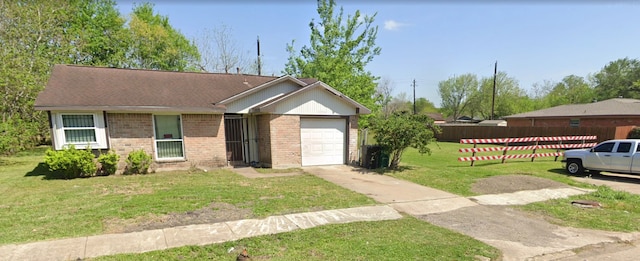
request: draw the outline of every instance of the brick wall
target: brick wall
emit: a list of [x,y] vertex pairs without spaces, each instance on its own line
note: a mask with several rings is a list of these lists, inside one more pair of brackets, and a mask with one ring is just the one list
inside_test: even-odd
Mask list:
[[185,153],[188,164],[186,167],[195,166],[201,168],[210,168],[226,166],[226,157],[225,138],[222,115],[200,114],[183,114],[182,118]]
[[271,115],[270,126],[271,168],[286,168],[299,167],[301,166],[300,121],[300,116],[296,115]]
[[558,118],[536,119],[535,120],[529,119],[507,119],[507,126],[514,127],[534,126],[535,127],[570,127],[569,123],[571,119],[580,119],[579,127],[602,127],[625,126],[632,126],[630,125],[640,126],[640,116],[629,116],[625,117],[617,116],[611,116],[609,117],[568,117]]
[[359,161],[357,138],[358,140],[358,115],[350,116],[349,115],[348,136],[348,160],[348,164],[357,165],[358,159]]
[[271,115],[257,115],[258,140],[259,160],[265,167],[271,167],[272,163],[271,156],[271,132],[270,125]]
[[107,118],[109,146],[121,157],[118,166],[118,173],[122,173],[126,165],[125,161],[129,153],[135,150],[143,149],[145,152],[153,154],[153,120],[151,114],[129,113],[108,113]]
[[[212,168],[226,165],[226,154],[224,130],[222,124],[222,115],[184,114],[182,118],[183,136],[186,160],[173,161],[169,162],[163,161],[155,161],[150,170],[154,171],[159,170],[187,169],[191,167]],[[122,173],[126,166],[125,160],[130,152],[141,149],[155,157],[153,132],[153,114],[131,113],[109,113],[107,118],[110,146],[120,157],[120,161],[118,165],[118,173]]]

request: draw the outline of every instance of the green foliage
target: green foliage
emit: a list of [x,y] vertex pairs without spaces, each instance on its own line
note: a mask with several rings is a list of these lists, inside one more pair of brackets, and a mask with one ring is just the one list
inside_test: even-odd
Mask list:
[[98,157],[98,162],[101,163],[102,168],[101,171],[104,175],[110,175],[114,174],[117,170],[119,160],[120,156],[110,149],[107,153],[101,153]]
[[86,150],[77,150],[72,144],[70,146],[62,150],[58,151],[50,149],[46,151],[44,161],[48,166],[50,171],[61,171],[67,179],[74,178],[91,176],[95,174],[97,170],[96,164],[94,161],[94,156],[88,146]]
[[594,75],[595,89],[598,100],[604,100],[613,98],[617,98],[621,96],[625,98],[640,98],[640,60],[634,59],[625,58],[610,62],[599,72]]
[[412,114],[405,112],[398,112],[388,118],[380,117],[374,119],[371,125],[371,129],[375,134],[375,138],[378,145],[382,146],[384,151],[390,154],[390,168],[394,169],[397,168],[403,153],[407,148],[412,147],[418,149],[420,154],[430,153],[429,143],[434,140],[434,132],[439,132],[440,130],[437,126],[433,124],[433,119],[425,115],[419,114]]
[[[529,99],[524,90],[519,87],[518,81],[514,78],[509,76],[504,72],[498,72],[496,78],[494,109],[494,119],[527,111],[527,107],[521,105],[526,103]],[[493,86],[493,76],[482,78],[478,91],[473,94],[472,100],[468,107],[471,116],[478,116],[484,119],[491,119],[492,114]]]
[[441,98],[441,108],[445,115],[450,116],[456,119],[461,116],[466,112],[468,107],[472,100],[472,96],[478,91],[479,83],[476,75],[472,74],[464,74],[462,75],[452,77],[444,81],[438,82],[438,92]]
[[125,172],[131,174],[144,174],[148,173],[148,170],[152,162],[152,158],[151,154],[148,154],[142,149],[136,150],[129,153],[126,162],[127,164]]
[[[375,111],[378,106],[375,95],[377,78],[364,68],[376,56],[380,54],[380,47],[376,46],[375,41],[378,28],[373,25],[375,15],[362,17],[359,11],[343,20],[343,9],[341,8],[338,14],[334,15],[334,8],[336,4],[334,0],[319,0],[317,11],[320,17],[319,23],[313,19],[309,25],[311,30],[310,47],[304,46],[298,54],[294,49],[293,44],[286,46],[289,53],[288,61],[285,66],[284,73],[298,77],[306,77],[315,78],[331,86],[354,100]],[[361,126],[366,126],[366,116],[361,118]]]
[[629,139],[640,139],[640,127],[634,127],[629,133],[627,137]]
[[153,5],[149,3],[144,4],[134,7],[133,14],[129,23],[131,38],[132,55],[129,66],[135,68],[140,68],[175,71],[195,70],[196,65],[201,57],[196,46],[183,35],[170,25],[168,17],[153,13]]
[[36,138],[38,133],[38,127],[37,123],[31,122],[26,122],[16,117],[17,118],[12,118],[5,122],[0,122],[0,155],[10,155],[31,147],[37,142]]

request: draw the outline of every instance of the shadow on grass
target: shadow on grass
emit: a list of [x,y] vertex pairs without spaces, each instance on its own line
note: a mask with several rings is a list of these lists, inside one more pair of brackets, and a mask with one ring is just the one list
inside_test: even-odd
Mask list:
[[362,168],[358,171],[364,174],[370,173],[371,174],[375,174],[382,175],[390,173],[401,172],[409,170],[413,170],[416,168],[412,166],[400,166],[395,169],[384,168],[370,169],[368,169]]
[[25,174],[25,177],[31,177],[42,176],[42,179],[47,180],[51,180],[68,179],[64,174],[62,171],[50,171],[48,165],[42,162],[40,162],[34,169],[30,171]]

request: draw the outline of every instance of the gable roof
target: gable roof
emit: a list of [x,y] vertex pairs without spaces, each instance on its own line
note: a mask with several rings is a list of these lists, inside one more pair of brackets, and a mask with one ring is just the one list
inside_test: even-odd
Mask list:
[[236,74],[177,72],[134,69],[124,69],[70,65],[55,65],[46,87],[37,97],[34,106],[36,110],[73,111],[94,111],[98,110],[121,111],[201,113],[224,113],[228,103],[282,82],[290,81],[300,86],[298,90],[286,94],[263,103],[265,109],[278,102],[310,89],[320,86],[334,94],[359,109],[360,113],[367,114],[370,110],[334,89],[323,83],[311,78],[297,78],[289,76],[276,77]]
[[181,72],[158,71],[133,69],[123,69],[69,65],[55,65],[52,72],[46,88],[39,94],[35,102],[35,108],[41,110],[108,110],[196,112],[224,112],[225,107],[217,104],[221,101],[234,95],[274,80],[279,77],[232,74]]
[[317,88],[322,88],[326,90],[340,98],[349,104],[357,108],[359,114],[368,114],[372,112],[369,109],[348,97],[324,83],[320,81],[318,81],[302,88],[265,102],[256,106],[249,111],[254,112],[272,112],[278,104],[284,101],[308,91]]
[[560,117],[575,117],[598,116],[615,116],[640,115],[640,100],[624,98],[616,98],[587,104],[578,104],[562,105],[550,108],[529,112],[503,117],[507,119],[512,118],[537,118]]

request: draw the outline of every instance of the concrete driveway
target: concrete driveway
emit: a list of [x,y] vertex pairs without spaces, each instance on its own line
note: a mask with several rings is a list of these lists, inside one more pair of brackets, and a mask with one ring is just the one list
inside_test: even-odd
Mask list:
[[615,174],[615,173],[602,172],[602,174],[598,175],[579,177],[572,177],[572,179],[582,182],[600,186],[601,185],[605,185],[610,187],[616,190],[624,191],[635,194],[640,194],[640,175]]
[[630,241],[640,238],[640,234],[622,233],[563,227],[551,224],[543,219],[507,206],[546,200],[589,192],[575,188],[561,188],[552,190],[548,189],[495,195],[485,195],[467,198],[446,192],[357,168],[346,166],[322,166],[320,167],[304,167],[305,171],[343,187],[368,196],[381,203],[387,204],[395,209],[436,225],[450,229],[472,237],[502,250],[504,260],[555,260],[577,256],[579,252],[572,249],[599,244],[611,244]]

